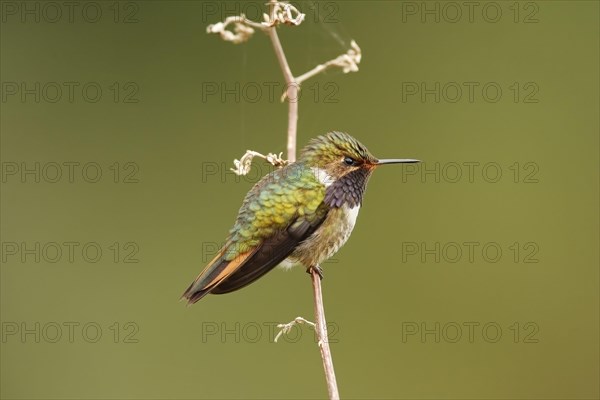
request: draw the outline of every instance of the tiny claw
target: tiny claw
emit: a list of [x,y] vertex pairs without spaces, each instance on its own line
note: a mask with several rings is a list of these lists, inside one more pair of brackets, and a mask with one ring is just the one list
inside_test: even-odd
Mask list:
[[321,280],[324,278],[323,272],[322,268],[318,265],[314,266],[309,267],[306,271],[308,274],[312,274],[313,269],[319,276]]

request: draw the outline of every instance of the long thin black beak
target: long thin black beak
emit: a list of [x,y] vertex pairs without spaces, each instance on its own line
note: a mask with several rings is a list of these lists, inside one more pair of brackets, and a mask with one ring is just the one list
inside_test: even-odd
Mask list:
[[403,163],[417,163],[421,162],[420,160],[412,159],[379,159],[376,165],[394,164]]

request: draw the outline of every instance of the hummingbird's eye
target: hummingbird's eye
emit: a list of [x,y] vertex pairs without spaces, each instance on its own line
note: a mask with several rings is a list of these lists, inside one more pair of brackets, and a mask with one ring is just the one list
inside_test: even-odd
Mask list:
[[345,157],[343,161],[346,165],[351,166],[356,165],[357,163],[353,158],[349,157]]

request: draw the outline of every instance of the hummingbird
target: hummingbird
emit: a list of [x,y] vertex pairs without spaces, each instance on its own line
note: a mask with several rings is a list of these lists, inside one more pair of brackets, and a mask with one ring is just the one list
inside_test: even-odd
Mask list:
[[279,265],[288,268],[295,265],[301,265],[310,273],[312,268],[323,278],[321,263],[335,254],[347,241],[355,225],[369,178],[375,169],[382,165],[420,162],[414,159],[379,159],[373,156],[364,145],[347,133],[333,131],[313,139],[304,147],[298,160],[272,172],[264,177],[252,187],[245,197],[234,225],[224,245],[182,295],[189,305],[195,303],[208,294],[222,294],[235,291],[252,283]]

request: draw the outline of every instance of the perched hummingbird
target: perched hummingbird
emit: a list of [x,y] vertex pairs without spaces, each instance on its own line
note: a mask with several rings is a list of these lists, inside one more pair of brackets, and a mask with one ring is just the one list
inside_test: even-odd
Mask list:
[[239,211],[237,219],[224,246],[182,295],[192,305],[207,294],[223,294],[237,290],[255,281],[281,263],[286,268],[296,264],[304,266],[309,273],[312,267],[322,276],[320,263],[334,255],[349,237],[354,227],[369,177],[378,166],[387,164],[420,162],[412,159],[377,159],[358,141],[350,135],[340,132],[330,132],[311,141],[302,151],[299,160],[265,176],[248,192]]

